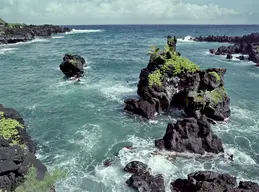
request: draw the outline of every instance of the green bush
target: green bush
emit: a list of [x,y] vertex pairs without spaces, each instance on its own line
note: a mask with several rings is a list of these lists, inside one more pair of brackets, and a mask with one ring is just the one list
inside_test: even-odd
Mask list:
[[54,170],[53,172],[49,173],[48,172],[42,180],[37,180],[37,172],[35,167],[31,167],[29,170],[27,175],[25,176],[26,178],[25,182],[14,191],[17,192],[49,192],[53,187],[58,180],[65,176],[65,173],[58,170]]
[[14,119],[8,118],[5,117],[3,112],[0,112],[0,134],[3,138],[7,140],[11,140],[11,145],[17,145],[17,144],[24,148],[25,147],[22,143],[20,139],[18,128],[24,128],[24,126],[18,122],[18,121]]
[[162,84],[162,75],[160,70],[159,69],[153,72],[153,73],[148,76],[149,84],[150,88],[151,87],[154,85],[161,86]]

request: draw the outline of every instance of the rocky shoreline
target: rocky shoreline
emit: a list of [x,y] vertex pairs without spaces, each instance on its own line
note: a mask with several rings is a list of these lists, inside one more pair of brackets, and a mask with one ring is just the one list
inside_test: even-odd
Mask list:
[[[173,192],[259,192],[259,185],[256,183],[248,181],[240,181],[238,185],[237,184],[236,178],[226,173],[221,174],[216,172],[210,171],[197,171],[188,175],[187,179],[177,179],[170,183],[170,190]],[[154,176],[151,169],[146,165],[141,162],[137,161],[133,161],[126,165],[123,171],[125,171],[133,174],[126,182],[129,186],[135,189],[140,192],[165,192],[165,185],[164,181],[163,176],[159,174]]]
[[[36,179],[43,180],[47,171],[46,166],[35,156],[36,150],[36,145],[26,131],[23,119],[17,111],[13,109],[4,107],[0,103],[0,141],[1,145],[0,150],[0,156],[1,160],[0,165],[0,189],[8,192],[13,191],[19,186],[23,184],[26,180],[26,176],[28,173],[30,168],[33,167],[36,169]],[[54,189],[48,191],[54,192]]]
[[[211,125],[219,121],[223,122],[230,117],[230,100],[224,87],[224,76],[227,69],[215,68],[201,70],[199,66],[182,57],[176,51],[176,39],[168,35],[166,47],[161,51],[154,46],[150,52],[150,59],[147,67],[141,70],[137,92],[140,97],[139,99],[125,99],[125,110],[132,113],[147,119],[154,119],[157,113],[167,112],[176,107],[184,110],[186,117],[174,123],[169,123],[163,138],[154,141],[156,148],[161,151],[167,151],[181,153],[191,153],[201,155],[205,155],[206,153],[215,154],[224,153],[223,143],[219,137],[212,132]],[[198,171],[188,175],[188,179],[179,179],[172,181],[170,187],[172,192],[199,192],[197,191],[223,192],[227,191],[232,192],[259,192],[259,184],[247,181],[241,182],[237,185],[236,178],[227,174],[223,174],[210,171]],[[146,165],[139,161],[129,162],[129,163],[123,170],[133,174],[125,183],[140,192],[146,191],[153,192],[165,192],[165,185],[163,175],[153,175],[151,169]],[[233,161],[233,155],[229,155],[229,160]]]
[[51,25],[35,25],[15,24],[7,24],[7,22],[4,26],[0,26],[0,44],[11,44],[21,42],[25,42],[30,41],[38,37],[41,38],[48,38],[52,36],[50,35],[61,33],[70,32],[71,30],[70,28],[66,27]]
[[237,59],[244,60],[248,60],[253,62],[257,64],[258,67],[259,63],[259,33],[253,33],[248,35],[231,37],[232,36],[217,36],[197,37],[193,39],[194,41],[201,42],[213,42],[230,43],[235,45],[226,46],[222,46],[217,49],[211,49],[209,50],[211,54],[220,55],[226,55],[226,59],[232,59],[232,54],[242,54],[241,56],[237,57]]

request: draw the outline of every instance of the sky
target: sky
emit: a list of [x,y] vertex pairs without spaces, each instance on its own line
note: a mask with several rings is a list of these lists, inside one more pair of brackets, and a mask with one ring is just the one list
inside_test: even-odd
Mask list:
[[13,23],[42,24],[50,23],[51,24],[71,25],[86,24],[259,24],[259,0],[0,0],[0,17],[8,22]]

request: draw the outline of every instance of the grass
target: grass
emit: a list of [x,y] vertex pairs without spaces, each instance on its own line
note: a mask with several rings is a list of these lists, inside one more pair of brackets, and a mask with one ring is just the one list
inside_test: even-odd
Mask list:
[[5,139],[12,142],[11,143],[10,145],[19,145],[23,148],[25,147],[22,143],[20,138],[18,128],[24,128],[24,126],[20,124],[17,120],[5,117],[3,112],[0,112],[0,135]]
[[30,167],[28,173],[25,177],[26,179],[24,183],[15,190],[15,192],[48,192],[55,184],[59,179],[65,176],[65,173],[58,170],[56,170],[51,173],[47,173],[43,179],[42,180],[38,180],[37,177],[37,171],[35,167]]
[[221,78],[220,77],[218,73],[213,71],[214,72],[209,72],[209,74],[215,77],[217,82],[220,81]]

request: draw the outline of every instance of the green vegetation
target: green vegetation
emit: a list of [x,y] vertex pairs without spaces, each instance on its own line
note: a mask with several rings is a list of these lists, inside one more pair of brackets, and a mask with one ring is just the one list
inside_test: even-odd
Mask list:
[[11,145],[19,145],[23,148],[25,147],[22,143],[20,139],[18,128],[24,128],[24,126],[20,124],[17,120],[9,118],[5,118],[4,113],[2,112],[0,112],[0,135],[5,139],[11,141]]
[[58,180],[65,176],[65,173],[58,170],[55,170],[51,173],[47,173],[43,179],[41,180],[37,180],[37,172],[35,167],[31,167],[29,170],[27,175],[26,176],[26,181],[14,191],[17,192],[49,192],[51,188],[53,188]]
[[209,72],[209,74],[215,77],[217,82],[220,81],[221,78],[220,77],[218,73],[213,71],[214,72]]
[[158,85],[158,86],[162,85],[162,82],[161,82],[165,74],[165,73],[169,71],[173,73],[173,75],[176,75],[187,72],[192,73],[197,72],[195,71],[199,70],[199,66],[198,66],[187,59],[180,56],[176,55],[176,53],[173,53],[171,58],[169,59],[165,59],[165,63],[161,66],[161,68],[156,70],[151,74],[149,76],[149,86]]
[[150,88],[151,87],[154,85],[161,86],[162,84],[162,78],[163,76],[160,70],[159,69],[153,72],[153,73],[148,76],[149,84]]
[[199,66],[198,66],[187,59],[180,56],[178,56],[175,54],[173,54],[172,58],[167,60],[166,61],[164,65],[162,67],[163,72],[166,72],[168,70],[172,70],[173,74],[176,75],[187,72],[193,73],[199,70]]
[[189,73],[193,73],[199,70],[199,66],[193,63],[189,60],[183,57],[177,55],[176,50],[176,42],[177,42],[176,38],[168,37],[167,42],[167,43],[164,48],[164,52],[159,52],[159,48],[155,47],[157,46],[152,46],[150,51],[148,53],[151,55],[150,60],[151,62],[160,57],[163,62],[161,64],[151,75],[150,73],[148,77],[149,83],[150,88],[154,85],[161,86],[162,84],[163,79],[166,73],[176,75],[180,75],[178,74],[189,72]]

